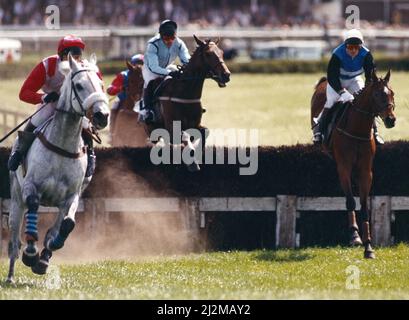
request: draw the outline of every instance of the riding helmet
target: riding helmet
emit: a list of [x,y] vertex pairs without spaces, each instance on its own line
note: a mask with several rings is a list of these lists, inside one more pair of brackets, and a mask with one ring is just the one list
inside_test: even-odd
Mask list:
[[362,45],[364,42],[362,33],[357,29],[352,29],[347,31],[345,39],[345,44],[358,45]]
[[142,54],[134,54],[136,55],[132,56],[131,60],[131,64],[133,65],[137,65],[138,64],[143,65],[144,63],[144,55]]
[[163,36],[173,36],[176,34],[177,26],[176,22],[172,20],[165,20],[161,22],[159,29],[159,33]]
[[80,55],[85,48],[85,44],[81,38],[73,35],[67,35],[60,40],[58,46],[58,54],[66,53],[70,52],[74,55]]

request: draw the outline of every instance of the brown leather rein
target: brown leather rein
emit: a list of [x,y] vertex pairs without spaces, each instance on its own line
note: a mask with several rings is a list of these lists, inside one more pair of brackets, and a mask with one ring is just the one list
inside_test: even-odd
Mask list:
[[76,159],[80,158],[86,154],[87,152],[87,147],[83,146],[80,151],[81,152],[76,153],[72,153],[65,150],[49,142],[42,132],[38,132],[40,133],[37,133],[37,136],[44,146],[51,151],[52,151],[62,156],[67,158]]
[[[49,142],[41,131],[37,133],[37,136],[41,142],[45,147],[51,151],[56,153],[64,157],[74,159],[78,159],[86,155],[87,151],[87,146],[83,146],[80,151],[76,153],[72,153],[65,150]],[[84,109],[83,104],[77,92],[72,82],[70,96],[73,92],[78,102],[80,107],[83,112],[83,114],[56,108],[55,111],[65,113],[80,117],[89,115],[92,121],[92,113],[90,113],[91,108],[88,112]],[[91,136],[93,140],[100,144],[102,142],[98,134],[92,126],[91,129],[86,129]],[[71,82],[73,79],[79,72],[89,71],[88,69],[84,69],[78,71],[71,76]],[[72,99],[70,99],[71,106],[72,108]]]

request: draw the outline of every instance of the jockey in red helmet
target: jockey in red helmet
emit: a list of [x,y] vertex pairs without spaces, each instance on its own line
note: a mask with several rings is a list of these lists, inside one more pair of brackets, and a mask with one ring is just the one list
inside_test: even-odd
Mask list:
[[[120,110],[122,104],[126,99],[127,95],[126,90],[128,86],[128,81],[129,69],[127,69],[117,74],[115,78],[107,89],[107,93],[112,96],[117,96],[112,106],[110,116],[110,130],[111,136],[115,126],[115,122],[117,115]],[[131,57],[130,63],[135,66],[136,65],[144,65],[144,54],[136,54]],[[111,140],[112,142],[112,135]]]
[[[44,58],[31,72],[24,82],[19,94],[20,100],[37,106],[37,109],[42,108],[39,112],[32,117],[26,126],[23,132],[20,132],[18,140],[8,162],[8,166],[9,170],[14,171],[18,168],[22,159],[28,150],[35,137],[32,132],[47,120],[54,114],[58,101],[61,88],[65,79],[64,74],[60,71],[61,63],[67,60],[69,52],[77,61],[81,62],[82,54],[85,48],[85,44],[81,38],[73,35],[67,35],[60,40],[58,44],[57,54]],[[92,140],[85,134],[83,134],[84,143],[88,145],[88,162],[87,175],[90,175],[92,170],[95,165],[95,157],[93,153]],[[102,78],[101,74],[98,75]]]

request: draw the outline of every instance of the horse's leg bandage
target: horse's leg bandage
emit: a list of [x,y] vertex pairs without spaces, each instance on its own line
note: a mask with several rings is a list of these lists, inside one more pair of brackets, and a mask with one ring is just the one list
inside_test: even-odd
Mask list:
[[31,240],[36,241],[38,240],[38,235],[37,222],[38,224],[37,217],[37,213],[31,212],[27,212],[26,217],[26,226],[25,230],[26,238],[27,241]]

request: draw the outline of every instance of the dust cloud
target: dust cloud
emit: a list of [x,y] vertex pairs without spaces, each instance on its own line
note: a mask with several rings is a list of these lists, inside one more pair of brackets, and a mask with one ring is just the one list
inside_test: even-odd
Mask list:
[[[118,156],[111,159],[104,159],[95,180],[90,185],[90,191],[87,196],[96,196],[93,200],[97,205],[94,212],[76,212],[76,227],[70,235],[62,249],[55,252],[51,263],[60,261],[73,263],[98,261],[108,259],[135,259],[148,256],[183,254],[200,251],[199,231],[192,227],[192,218],[183,212],[148,212],[144,213],[130,212],[114,212],[106,213],[98,207],[98,203],[103,203],[102,198],[113,198],[178,197],[176,193],[171,191],[164,176],[160,174],[159,170],[150,170],[149,173],[132,170],[134,164],[125,156]],[[46,231],[53,223],[56,214],[40,214],[40,245]]]

